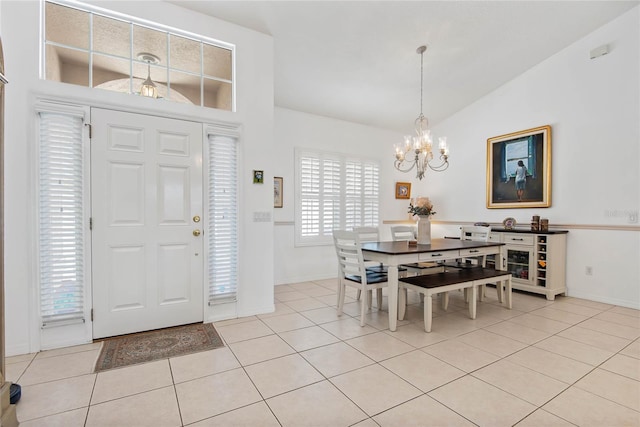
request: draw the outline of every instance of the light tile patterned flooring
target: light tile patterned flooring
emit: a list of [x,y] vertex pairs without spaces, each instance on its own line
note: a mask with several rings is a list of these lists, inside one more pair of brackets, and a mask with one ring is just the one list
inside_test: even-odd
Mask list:
[[397,332],[389,332],[385,300],[382,311],[370,310],[365,328],[358,325],[359,306],[350,290],[342,317],[337,317],[335,279],[276,286],[276,313],[215,323],[226,344],[224,348],[95,374],[91,372],[99,350],[99,343],[7,358],[8,379],[21,384],[23,396],[16,409],[22,426],[324,426],[574,426],[640,426],[640,311],[561,296],[552,302],[535,295],[515,292],[513,311],[498,305],[493,288],[487,289],[487,299],[479,304],[477,320],[470,320],[460,293],[454,291],[448,312],[436,308],[432,334],[423,332],[422,305],[411,291],[407,319],[400,322]]

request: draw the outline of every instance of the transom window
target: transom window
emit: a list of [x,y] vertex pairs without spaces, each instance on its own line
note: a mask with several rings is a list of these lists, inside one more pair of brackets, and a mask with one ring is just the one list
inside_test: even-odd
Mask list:
[[124,93],[156,97],[172,101],[225,110],[233,110],[233,46],[159,26],[153,28],[132,18],[108,16],[102,11],[85,10],[60,2],[45,1],[44,6],[44,79]]

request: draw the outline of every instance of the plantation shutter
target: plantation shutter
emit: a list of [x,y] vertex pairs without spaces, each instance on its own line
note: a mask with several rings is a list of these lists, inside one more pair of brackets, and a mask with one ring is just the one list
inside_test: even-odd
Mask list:
[[377,164],[371,163],[363,163],[363,177],[362,181],[363,189],[362,193],[363,201],[363,207],[362,226],[379,226],[379,169]]
[[320,159],[316,157],[306,156],[301,157],[299,161],[300,168],[299,175],[300,173],[301,213],[300,234],[304,237],[311,237],[320,235]]
[[321,186],[322,190],[321,197],[323,201],[322,206],[322,231],[321,235],[332,239],[333,229],[340,229],[341,209],[341,192],[342,188],[341,181],[341,161],[330,158],[326,158],[322,160],[323,166],[323,172],[321,178]]
[[362,170],[360,162],[347,161],[345,171],[345,194],[346,198],[345,203],[345,227],[347,230],[351,230],[355,227],[360,226],[362,222]]
[[83,195],[84,163],[82,143],[83,129],[83,117],[67,113],[40,112],[39,147],[39,276],[40,288],[40,314],[43,326],[84,321],[85,251],[84,211],[86,207]]
[[343,155],[313,151],[304,149],[296,149],[296,175],[298,186],[296,194],[296,229],[295,240],[297,245],[328,244],[332,243],[332,234],[334,229],[352,229],[359,226],[379,226],[379,168],[376,162],[347,158]]
[[208,267],[209,305],[236,300],[238,276],[238,217],[237,146],[235,138],[227,136],[209,135],[208,208]]

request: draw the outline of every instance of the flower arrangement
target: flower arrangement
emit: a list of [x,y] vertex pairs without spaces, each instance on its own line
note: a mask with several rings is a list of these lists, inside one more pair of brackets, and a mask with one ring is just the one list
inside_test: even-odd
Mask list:
[[418,197],[415,201],[414,205],[414,199],[411,200],[409,207],[408,213],[413,215],[424,216],[431,216],[437,213],[433,210],[433,205],[427,197]]

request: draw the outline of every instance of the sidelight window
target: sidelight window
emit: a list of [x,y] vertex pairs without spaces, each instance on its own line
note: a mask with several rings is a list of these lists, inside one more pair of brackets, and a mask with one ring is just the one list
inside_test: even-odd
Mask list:
[[82,112],[65,112],[39,111],[38,218],[39,250],[38,255],[40,315],[43,327],[85,321],[85,282],[89,280],[86,260],[91,249],[86,245],[88,223],[87,206],[88,199],[84,186],[86,160],[87,156],[83,147],[84,121]]

